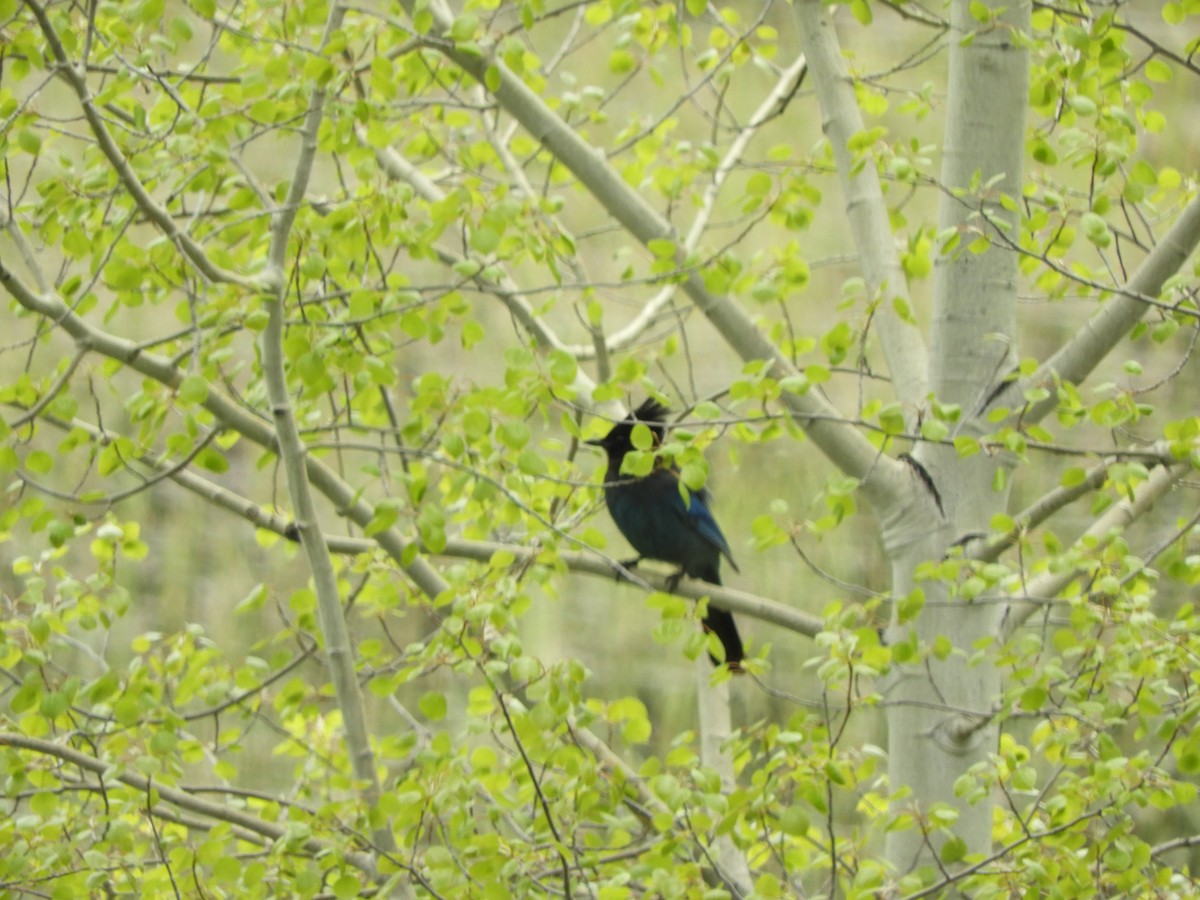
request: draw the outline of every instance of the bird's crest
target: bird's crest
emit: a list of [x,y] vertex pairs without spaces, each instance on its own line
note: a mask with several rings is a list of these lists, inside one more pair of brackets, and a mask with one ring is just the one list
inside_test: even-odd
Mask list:
[[665,440],[666,428],[665,420],[670,411],[667,407],[655,399],[651,397],[647,399],[625,419],[631,432],[634,424],[641,423],[648,426],[653,435],[654,446],[660,445]]
[[652,397],[645,400],[627,419],[634,421],[639,421],[649,424],[663,424],[669,411],[668,408]]
[[619,461],[630,451],[634,449],[632,442],[632,432],[638,424],[644,425],[651,431],[654,446],[660,445],[664,440],[667,428],[665,419],[669,412],[668,408],[653,398],[648,398],[635,410],[613,426],[604,438],[589,441],[588,443],[604,447],[610,458]]

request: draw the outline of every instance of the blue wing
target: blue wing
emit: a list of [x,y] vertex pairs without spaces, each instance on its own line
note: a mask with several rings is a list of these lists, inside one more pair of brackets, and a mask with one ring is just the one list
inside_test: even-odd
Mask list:
[[660,469],[651,477],[670,477],[669,495],[673,510],[677,513],[688,528],[697,534],[722,555],[726,557],[735,571],[739,571],[727,541],[716,521],[709,506],[709,495],[707,490],[690,491],[686,508],[679,490],[679,473],[670,469]]
[[735,571],[740,571],[732,557],[728,543],[716,522],[708,505],[708,496],[706,491],[691,492],[689,500],[688,515],[694,526],[704,538],[713,544],[727,559]]

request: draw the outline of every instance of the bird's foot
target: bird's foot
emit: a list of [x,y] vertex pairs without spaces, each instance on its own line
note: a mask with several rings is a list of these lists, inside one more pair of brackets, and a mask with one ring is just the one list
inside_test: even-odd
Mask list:
[[682,569],[668,577],[666,583],[666,588],[669,593],[674,593],[685,573]]
[[614,574],[616,580],[620,581],[625,573],[634,570],[643,558],[640,556],[631,559],[618,561]]

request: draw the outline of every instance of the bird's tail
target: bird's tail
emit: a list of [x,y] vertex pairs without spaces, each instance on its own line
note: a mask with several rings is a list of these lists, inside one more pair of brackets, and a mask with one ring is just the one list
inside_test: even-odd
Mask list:
[[[716,635],[724,648],[724,661],[732,671],[741,671],[741,663],[745,656],[741,639],[732,614],[725,610],[714,607],[710,604],[703,622],[705,630]],[[710,658],[715,665],[722,662],[710,653]]]

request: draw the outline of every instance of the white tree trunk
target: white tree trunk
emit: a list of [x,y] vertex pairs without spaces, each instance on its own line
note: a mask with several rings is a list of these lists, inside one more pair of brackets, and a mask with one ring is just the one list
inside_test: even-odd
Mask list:
[[[715,686],[710,685],[712,669],[706,655],[702,653],[695,663],[697,688],[701,758],[703,765],[715,770],[720,776],[724,792],[732,792],[738,788],[732,758],[723,746],[732,732],[730,694],[733,689],[730,678]],[[746,856],[738,849],[730,835],[724,834],[715,838],[712,853],[721,880],[737,896],[747,896],[753,893],[754,886]]]
[[[993,237],[992,222],[1006,226],[1015,238],[1019,217],[1001,205],[1000,197],[1020,198],[1029,58],[1012,34],[1029,29],[1029,4],[985,3],[995,20],[986,24],[971,17],[969,0],[955,0],[952,12],[946,130],[941,181],[940,230],[955,229],[961,236],[957,249],[939,259],[935,274],[929,381],[936,400],[962,407],[961,432],[971,434],[988,429],[977,417],[1001,379],[1014,368],[1018,259],[1002,240],[982,253],[966,249],[978,236]],[[912,625],[924,649],[941,635],[949,639],[955,650],[944,662],[930,656],[900,670],[889,697],[889,773],[893,790],[905,786],[911,794],[899,803],[926,812],[933,803],[946,803],[958,810],[958,821],[953,831],[970,852],[985,853],[991,848],[992,808],[987,799],[972,804],[955,795],[955,781],[995,749],[996,729],[969,714],[987,715],[1002,691],[999,673],[987,658],[974,666],[967,663],[979,641],[997,635],[998,604],[957,599],[927,586],[926,607]],[[937,490],[945,521],[935,534],[913,535],[911,543],[894,548],[893,567],[897,596],[910,591],[913,569],[922,562],[942,557],[954,541],[970,533],[987,531],[993,515],[1006,509],[1007,489],[994,483],[1003,462],[984,454],[959,459],[953,447],[923,443],[914,454]],[[901,872],[926,861],[944,845],[944,835],[925,835],[920,827],[889,832],[887,856]],[[908,624],[893,626],[891,638],[897,642],[909,636]]]

